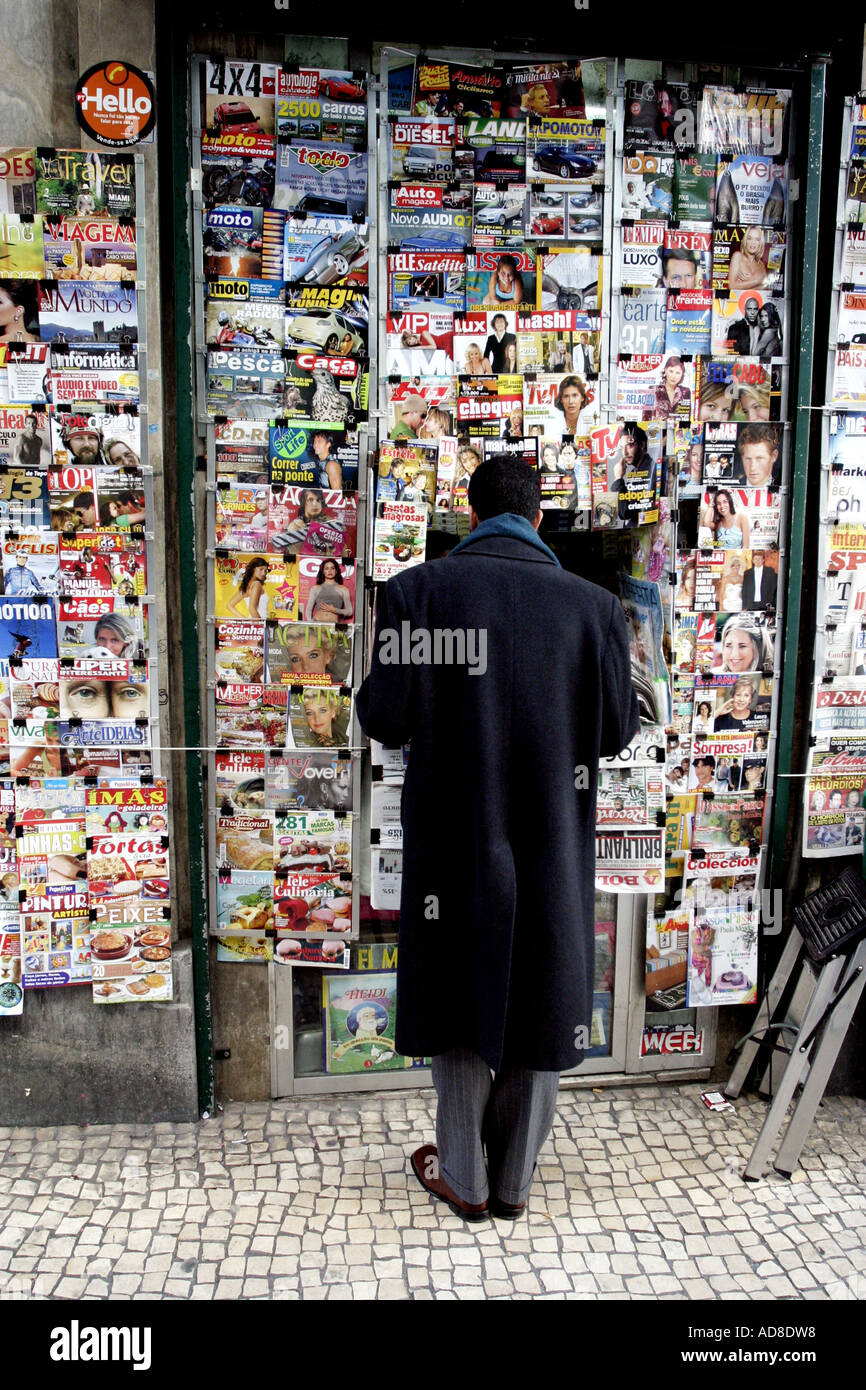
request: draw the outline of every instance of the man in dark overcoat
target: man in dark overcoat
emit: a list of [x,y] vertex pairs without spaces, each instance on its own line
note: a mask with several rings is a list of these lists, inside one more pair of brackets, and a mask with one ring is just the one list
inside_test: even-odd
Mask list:
[[623,749],[639,729],[625,618],[615,596],[564,569],[536,532],[541,516],[538,476],[520,460],[499,455],[476,468],[469,486],[470,534],[446,558],[400,573],[379,590],[371,670],[357,697],[358,716],[366,732],[390,748],[410,742],[403,806],[404,849],[398,956],[396,1042],[405,1056],[431,1056],[438,1104],[437,1142],[412,1154],[413,1169],[423,1185],[468,1220],[523,1211],[539,1150],[552,1125],[560,1072],[578,1065],[588,1044],[593,995],[595,810],[598,760]]

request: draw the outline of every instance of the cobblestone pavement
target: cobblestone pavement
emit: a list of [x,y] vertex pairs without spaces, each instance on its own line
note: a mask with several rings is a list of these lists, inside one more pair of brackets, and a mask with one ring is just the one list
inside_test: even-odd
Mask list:
[[526,1218],[467,1226],[424,1192],[407,1170],[408,1153],[433,1137],[433,1091],[252,1104],[235,1103],[202,1124],[0,1129],[0,1298],[395,1299],[577,1298],[846,1299],[866,1297],[866,1101],[832,1097],[820,1111],[793,1179],[747,1184],[739,1176],[766,1111],[762,1101],[741,1098],[734,1112],[709,1113],[700,1103],[698,1083],[674,1087],[562,1092],[554,1131],[542,1152]]

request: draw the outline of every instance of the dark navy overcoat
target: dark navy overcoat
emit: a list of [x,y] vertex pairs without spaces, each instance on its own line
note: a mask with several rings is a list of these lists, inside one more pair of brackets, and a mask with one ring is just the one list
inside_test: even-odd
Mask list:
[[[620,603],[603,589],[560,568],[550,555],[513,536],[478,539],[458,552],[399,574],[379,591],[372,667],[356,698],[359,719],[366,732],[391,748],[411,742],[404,794],[404,845],[398,957],[397,1046],[407,1056],[426,1056],[465,1046],[480,1054],[495,1071],[504,1063],[539,1070],[566,1070],[582,1060],[581,1032],[591,1021],[594,954],[594,825],[598,758],[621,751],[638,729],[637,703],[632,689],[626,623]],[[464,664],[426,663],[419,630],[430,634],[432,658],[436,630],[453,634],[440,640],[439,656],[460,656],[453,633],[476,633]],[[480,632],[486,634],[486,670],[480,672]]]

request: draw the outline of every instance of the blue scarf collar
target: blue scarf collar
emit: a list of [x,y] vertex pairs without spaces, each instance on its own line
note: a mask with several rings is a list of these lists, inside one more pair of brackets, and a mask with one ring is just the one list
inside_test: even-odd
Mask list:
[[478,541],[485,540],[490,537],[504,537],[522,540],[541,551],[559,567],[560,563],[551,549],[544,543],[529,520],[523,516],[511,513],[503,513],[480,522],[476,528],[455,547],[451,554],[453,556]]

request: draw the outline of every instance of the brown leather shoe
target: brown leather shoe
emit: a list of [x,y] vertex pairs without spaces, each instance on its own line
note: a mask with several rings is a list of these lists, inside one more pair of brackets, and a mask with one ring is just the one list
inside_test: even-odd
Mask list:
[[489,1210],[491,1215],[501,1219],[514,1220],[520,1217],[526,1211],[526,1202],[515,1205],[503,1202],[495,1198],[491,1197],[489,1204]]
[[430,1144],[421,1147],[412,1154],[410,1160],[412,1170],[422,1187],[434,1197],[447,1203],[453,1214],[471,1222],[478,1222],[488,1219],[488,1203],[473,1205],[462,1202],[439,1174],[438,1153],[437,1146]]

